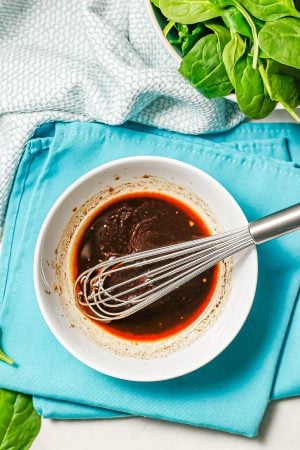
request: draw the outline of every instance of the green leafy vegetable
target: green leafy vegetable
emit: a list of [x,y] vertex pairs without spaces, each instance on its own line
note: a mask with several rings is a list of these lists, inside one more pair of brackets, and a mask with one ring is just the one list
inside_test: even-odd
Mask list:
[[282,65],[272,60],[266,60],[266,69],[262,64],[260,67],[260,72],[266,88],[271,99],[280,102],[290,114],[294,117],[296,121],[300,122],[300,118],[295,109],[300,103],[300,79],[298,79],[289,74],[285,73]]
[[40,430],[41,420],[33,407],[32,400],[29,396],[1,389],[0,390],[0,450],[25,450],[29,449],[34,439]]
[[251,14],[259,19],[266,21],[273,21],[283,17],[288,16],[300,17],[300,12],[296,9],[292,0],[243,0],[242,3],[245,7]]
[[188,52],[206,31],[206,27],[200,23],[195,26],[191,25],[190,26],[181,24],[175,24],[175,27],[178,33],[177,39],[169,38],[169,42],[173,45],[179,47],[182,52],[183,56],[187,54]]
[[[247,23],[251,31],[252,36],[251,40],[253,41],[253,67],[255,70],[257,63],[259,48],[257,32],[255,24],[251,16],[247,10],[243,6],[240,1],[236,0],[212,0],[216,6],[225,8],[228,6],[234,6],[239,14],[242,16]],[[239,30],[233,29],[234,32]],[[223,13],[224,15],[224,10]]]
[[296,109],[300,102],[300,0],[152,0],[161,10],[163,22],[168,21],[165,30],[168,40],[179,49],[183,57],[179,71],[204,95],[209,98],[225,96],[234,91],[241,110],[249,117],[259,119],[267,116],[279,101],[296,121],[300,121]]
[[220,8],[221,9],[226,7],[229,6],[233,5],[233,0],[211,0],[215,5],[216,6]]
[[251,16],[252,19],[258,33],[261,30],[265,23],[265,22],[259,19],[254,16]]
[[159,0],[151,0],[151,1],[155,6],[159,8]]
[[252,33],[253,47],[253,69],[256,69],[257,65],[259,46],[257,33],[255,25],[250,15],[241,5],[238,1],[234,0],[233,1],[233,3],[241,14],[242,14],[249,25],[250,28]]
[[229,94],[232,90],[232,86],[228,77],[222,58],[222,53],[226,40],[228,31],[219,24],[218,34],[209,34],[199,40],[188,54],[183,59],[179,71],[196,86],[203,95],[209,98],[224,96]]
[[252,58],[246,55],[239,59],[234,67],[235,91],[240,109],[249,117],[255,119],[262,119],[272,112],[276,105],[275,101],[271,100],[263,82],[260,72],[252,68]]
[[259,44],[263,52],[270,58],[281,63],[295,68],[300,69],[300,20],[292,17],[283,18],[273,22],[267,22],[259,33]]
[[231,37],[230,33],[227,28],[222,25],[212,22],[207,22],[206,25],[210,30],[214,31],[218,39],[217,48],[218,53],[222,54],[223,51],[226,44],[230,41]]
[[235,87],[234,68],[237,61],[244,55],[246,48],[246,42],[238,35],[240,34],[233,32],[231,38],[231,39],[226,45],[223,52],[223,59],[226,70],[229,78],[233,87]]
[[230,7],[224,9],[222,13],[222,18],[226,26],[232,31],[238,32],[242,35],[247,37],[251,40],[253,40],[251,29],[248,23],[245,18],[238,9],[234,6],[230,6]]
[[159,0],[159,7],[164,15],[166,17],[170,20],[184,24],[194,24],[198,22],[202,22],[208,20],[221,16],[221,10],[214,5],[211,1],[207,0]]

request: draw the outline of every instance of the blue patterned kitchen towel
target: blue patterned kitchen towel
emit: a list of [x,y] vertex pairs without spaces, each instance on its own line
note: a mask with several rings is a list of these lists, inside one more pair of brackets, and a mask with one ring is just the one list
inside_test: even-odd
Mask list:
[[33,133],[38,124],[52,120],[92,120],[115,125],[129,120],[186,133],[199,133],[226,130],[238,124],[244,118],[234,103],[223,99],[207,100],[177,72],[177,65],[164,48],[151,25],[146,8],[146,0],[11,0],[0,3],[0,54],[1,66],[0,89],[0,229],[3,222],[9,190],[25,143]]

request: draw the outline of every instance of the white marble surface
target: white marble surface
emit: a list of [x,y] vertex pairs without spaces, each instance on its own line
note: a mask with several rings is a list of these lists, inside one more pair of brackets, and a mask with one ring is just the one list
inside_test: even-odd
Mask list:
[[118,419],[114,420],[66,421],[43,420],[41,430],[31,449],[34,450],[150,450],[268,450],[300,450],[300,428],[299,424],[300,410],[300,397],[271,403],[266,414],[261,428],[259,437],[252,439],[216,431],[171,423],[141,418]]
[[[300,397],[271,403],[268,409],[261,427],[259,437],[251,439],[216,431],[143,418],[134,418],[109,420],[67,421],[43,420],[41,430],[33,445],[31,450],[96,450],[100,449],[145,450],[165,450],[171,448],[175,450],[187,449],[192,450],[285,450],[300,450],[300,427],[299,423],[300,411]],[[283,111],[275,111],[265,122],[291,122],[289,115]]]

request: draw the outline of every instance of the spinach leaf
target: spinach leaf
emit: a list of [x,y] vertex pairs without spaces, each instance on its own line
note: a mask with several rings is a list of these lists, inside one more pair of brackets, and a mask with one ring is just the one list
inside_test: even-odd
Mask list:
[[296,9],[294,5],[293,0],[243,0],[242,3],[245,7],[251,14],[259,19],[266,21],[273,21],[282,17],[289,16],[300,17],[300,12]]
[[[284,75],[289,75],[293,77],[297,80],[298,83],[300,83],[300,70],[290,66],[284,65],[272,60],[273,64],[274,63],[276,62],[279,72]],[[299,90],[299,96],[300,94],[300,88]]]
[[266,61],[266,68],[261,64],[259,68],[262,78],[271,99],[280,102],[296,121],[300,122],[300,118],[294,109],[300,104],[300,79],[298,79],[289,74],[284,73],[284,67],[282,70],[282,65],[270,59]]
[[228,31],[219,24],[218,34],[210,34],[200,39],[183,59],[179,70],[202,94],[208,98],[220,97],[228,95],[232,90],[232,86],[228,77],[222,58],[222,50],[226,42],[226,38]]
[[229,78],[233,87],[235,87],[234,68],[237,61],[242,57],[245,52],[246,48],[246,42],[242,39],[238,33],[233,32],[230,41],[226,45],[223,52],[223,61]]
[[265,24],[265,21],[263,21],[259,19],[254,16],[251,15],[251,17],[256,28],[257,32],[259,32]]
[[291,17],[279,19],[273,22],[267,22],[259,33],[259,44],[262,50],[268,57],[286,65],[300,69],[300,20]]
[[234,6],[241,15],[242,15],[249,26],[252,35],[251,39],[253,43],[253,68],[255,69],[257,65],[258,56],[259,50],[258,38],[255,24],[251,16],[248,11],[247,11],[239,0],[211,0],[215,5],[221,8],[225,8],[228,6]]
[[294,118],[299,121],[295,109],[300,102],[300,0],[152,0],[169,20],[168,29],[172,27],[172,37],[168,36],[169,41],[180,48],[183,58],[179,71],[204,95],[209,98],[225,96],[234,90],[241,110],[248,116],[254,119],[266,117],[275,107],[277,102],[281,103]]
[[248,37],[251,41],[253,38],[252,33],[249,24],[241,13],[235,6],[231,6],[229,7],[224,9],[222,13],[222,18],[225,24],[231,31],[240,33],[242,35]]
[[222,8],[221,9],[234,4],[233,1],[234,0],[211,0],[211,2],[217,6],[218,8]]
[[1,389],[0,390],[0,450],[25,450],[29,449],[34,439],[40,430],[41,420],[33,407],[32,400],[29,396]]
[[250,15],[246,9],[236,0],[232,0],[234,5],[235,5],[238,10],[244,17],[247,22],[248,23],[252,33],[253,49],[253,58],[252,63],[253,69],[256,69],[257,65],[259,49],[258,35],[257,34],[256,27]]
[[217,49],[221,56],[222,53],[226,44],[230,41],[231,37],[231,35],[228,29],[222,25],[212,22],[207,22],[205,26],[215,32],[216,35],[218,40]]
[[159,0],[159,7],[164,15],[170,20],[184,24],[194,24],[198,22],[202,22],[208,20],[221,16],[221,10],[214,5],[210,0]]
[[178,33],[177,39],[169,38],[168,39],[171,44],[179,47],[184,57],[190,50],[200,38],[207,30],[204,24],[200,23],[195,26],[191,25],[190,26],[181,24],[175,24],[175,27]]
[[235,87],[235,91],[239,106],[242,112],[247,116],[254,119],[260,119],[265,117],[272,112],[276,105],[275,101],[271,100],[265,87],[261,76],[259,70],[253,69],[251,56],[246,54],[238,60],[234,68]]

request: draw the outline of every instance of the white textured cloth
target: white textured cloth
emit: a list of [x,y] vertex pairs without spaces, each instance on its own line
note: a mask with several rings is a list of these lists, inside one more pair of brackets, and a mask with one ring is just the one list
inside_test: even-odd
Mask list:
[[138,122],[187,133],[199,133],[225,130],[234,126],[243,119],[235,104],[222,99],[209,101],[199,94],[177,71],[176,64],[164,49],[149,20],[144,0],[0,0],[0,226],[3,222],[8,195],[15,170],[21,155],[24,144],[40,123],[55,120],[93,120],[111,124],[119,124],[129,119]]

